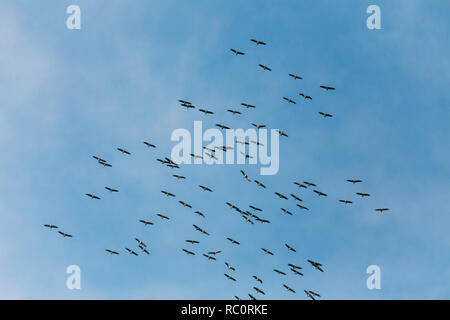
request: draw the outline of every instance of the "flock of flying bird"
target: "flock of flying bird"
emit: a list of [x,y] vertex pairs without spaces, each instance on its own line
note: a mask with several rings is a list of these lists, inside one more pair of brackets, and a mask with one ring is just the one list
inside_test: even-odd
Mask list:
[[[269,220],[260,216],[263,209],[250,205],[248,209],[242,209],[229,202],[224,202],[228,207],[236,212],[248,223],[253,225],[257,222],[263,224],[270,224]],[[317,185],[309,181],[293,182],[299,189],[311,189],[319,197],[327,197],[327,193],[317,190]],[[139,255],[138,251],[149,255],[150,251],[142,240],[135,238],[137,249],[125,247],[126,252],[135,256]],[[227,146],[217,146],[213,149],[204,147],[204,155],[217,159],[214,154],[218,151],[225,152],[233,147]],[[226,272],[224,274],[225,278],[231,281],[238,281],[233,273],[237,269],[225,261]],[[160,163],[172,169],[180,169],[180,165],[176,163],[166,156],[164,159],[155,159]],[[300,210],[310,210],[307,206],[303,205],[303,200],[292,192],[290,196]],[[222,250],[214,250],[202,254],[207,260],[216,261]],[[303,276],[302,267],[296,264],[288,263],[287,265],[293,274]],[[306,260],[316,271],[325,272],[322,263],[308,259]],[[97,156],[92,156],[102,167],[113,167],[109,162]],[[194,105],[188,100],[179,100],[181,106],[187,109],[195,109]],[[311,290],[303,290],[307,297],[314,300],[321,295]],[[211,236],[208,232],[194,223],[193,225],[194,230],[205,236]],[[191,256],[197,255],[194,249],[181,248],[182,252]],[[283,200],[289,200],[289,196],[278,192],[274,192],[275,196]],[[175,194],[165,190],[161,190],[162,194],[170,198],[176,198]],[[283,287],[289,292],[295,294],[296,292],[292,287],[282,282]],[[91,199],[96,200],[102,199],[97,195],[92,193],[84,194]],[[226,240],[232,244],[239,246],[240,242],[227,236]],[[200,243],[200,240],[187,239],[186,242],[193,246]],[[192,209],[191,205],[185,201],[179,200],[180,205],[186,208]],[[242,177],[249,182],[253,182],[245,171],[241,170]],[[148,220],[140,219],[139,222],[146,226],[155,224]],[[126,156],[131,156],[130,152],[122,148],[116,150]],[[258,276],[253,274],[252,278],[262,286],[263,280]],[[257,294],[265,295],[264,291],[255,285],[253,288]],[[266,185],[257,180],[253,179],[259,188],[267,189]],[[348,179],[347,183],[358,184],[363,181],[359,179]],[[238,56],[244,55],[244,52],[231,48],[232,53]],[[156,145],[144,140],[144,145],[149,148],[155,149]],[[203,185],[198,185],[204,192],[213,192],[212,189]],[[118,189],[106,186],[106,190],[111,193],[119,193]],[[247,103],[240,104],[247,109],[253,109],[257,106]],[[215,113],[212,111],[201,108],[197,109],[206,115]],[[73,238],[71,234],[58,230],[62,237]],[[108,254],[115,255],[120,254],[117,250],[105,249]],[[258,46],[265,46],[266,42],[250,39]],[[301,76],[289,73],[289,76],[295,80],[303,80]],[[265,248],[261,248],[262,253],[273,256],[273,252]],[[277,275],[286,276],[285,272],[278,269],[272,269]],[[155,215],[164,220],[169,220],[169,216],[159,213]],[[44,227],[51,229],[58,229],[58,226],[51,224],[44,224]],[[186,180],[185,176],[178,174],[172,174],[178,180]],[[370,194],[362,192],[355,193],[362,198],[371,196]],[[286,249],[295,253],[296,249],[285,242]],[[341,199],[338,201],[345,204],[352,204],[353,200]],[[228,109],[233,115],[242,114],[240,110]],[[247,144],[251,143],[260,144],[255,141],[236,141],[236,143]],[[269,66],[258,64],[265,71],[273,71]],[[281,207],[283,214],[294,215],[291,211]],[[320,87],[327,91],[336,89],[329,86],[321,85]],[[201,217],[206,218],[205,214],[198,210],[193,212]],[[304,93],[299,93],[305,99],[312,100],[312,97]],[[296,104],[294,100],[287,97],[282,98],[289,103]],[[388,210],[388,208],[378,208],[374,211],[381,213]],[[231,128],[220,124],[216,124],[219,128],[226,130]],[[318,113],[325,117],[332,117],[332,115],[324,112]],[[258,129],[263,128],[266,125],[251,124]],[[282,130],[276,130],[281,136],[288,137]],[[252,293],[248,293],[249,299],[257,300]],[[190,154],[194,158],[202,158],[202,155]],[[245,154],[246,158],[251,158],[250,155]],[[239,300],[238,296],[234,297]]]

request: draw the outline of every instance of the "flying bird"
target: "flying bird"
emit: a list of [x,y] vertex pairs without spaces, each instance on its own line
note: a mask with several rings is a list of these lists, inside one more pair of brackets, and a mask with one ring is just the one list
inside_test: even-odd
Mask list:
[[262,285],[263,282],[260,278],[255,275],[253,277],[256,281],[261,283]]
[[214,112],[204,109],[200,109],[198,110],[206,115],[210,114],[214,114]]
[[273,269],[273,271],[274,271],[278,274],[282,275],[286,275],[286,273],[284,273],[284,272],[277,269]]
[[287,101],[289,103],[295,104],[297,103],[293,100],[289,98],[285,97],[282,98]]
[[204,218],[205,218],[205,216],[202,212],[198,211],[195,211],[194,213]]
[[195,253],[186,249],[182,249],[183,251],[189,255],[195,255]]
[[232,48],[230,50],[234,53],[236,54],[234,55],[243,55],[246,53],[238,51]]
[[139,245],[139,247],[142,251],[143,252],[147,254],[148,256],[150,253],[146,248],[146,247]]
[[241,103],[241,105],[246,107],[247,109],[250,108],[256,108],[256,106],[249,104],[245,103]]
[[90,197],[92,199],[99,199],[101,198],[97,196],[89,193],[86,193],[86,196]]
[[273,192],[281,199],[289,200],[288,199],[288,198],[282,194],[277,192]]
[[293,78],[294,80],[301,79],[299,80],[303,79],[303,78],[294,74],[289,73],[289,76]]
[[137,256],[139,255],[134,251],[128,248],[125,248],[129,253],[134,255]]
[[156,148],[156,146],[155,145],[145,141],[143,143],[148,147]]
[[347,181],[353,184],[362,182],[362,180],[354,179],[348,179]]
[[74,237],[72,235],[59,231],[57,232],[62,235],[64,237]]
[[56,225],[48,224],[44,224],[44,227],[46,227],[50,229],[50,230],[58,228]]
[[349,200],[340,200],[338,201],[346,204],[352,204],[353,202]]
[[286,209],[282,208],[281,208],[284,213],[286,214],[293,215],[291,212]]
[[317,190],[312,190],[319,196],[326,196],[328,195],[324,193]]
[[193,244],[199,244],[200,242],[196,240],[186,240],[186,242]]
[[390,209],[388,208],[379,208],[377,209],[374,210],[381,213],[383,213],[384,211],[388,211]]
[[141,219],[141,220],[138,221],[142,223],[146,226],[149,225],[153,225],[153,223],[149,221]]
[[230,270],[235,271],[235,268],[232,266],[227,262],[225,262],[226,267]]
[[241,112],[234,110],[230,109],[226,110],[234,115],[235,114],[241,114]]
[[254,180],[257,185],[263,188],[266,188],[266,186],[259,181],[258,180]]
[[146,244],[137,238],[134,239],[138,242],[138,244],[143,246],[146,247]]
[[263,70],[272,71],[272,69],[262,64],[258,64]]
[[296,205],[301,209],[306,210],[310,210],[308,208],[299,204]]
[[167,196],[174,197],[176,196],[174,194],[164,190],[161,190],[161,192]]
[[316,184],[306,181],[304,181],[302,182],[309,186],[313,186],[316,187]]
[[186,177],[179,175],[173,175],[175,178],[180,179],[186,179]]
[[118,190],[113,188],[107,187],[104,188],[112,193],[117,192],[118,192]]
[[288,286],[284,284],[283,283],[283,287],[287,289],[289,291],[293,293],[295,293],[295,291],[291,288]]
[[202,185],[199,185],[199,187],[205,191],[211,192],[213,191],[209,188]]
[[183,201],[179,201],[180,204],[184,207],[192,208],[192,206],[187,203],[186,203]]
[[371,195],[367,193],[366,193],[357,192],[356,194],[362,197],[367,197]]
[[264,248],[261,249],[265,252],[265,253],[273,256],[274,254],[270,251]]
[[242,170],[241,171],[241,172],[244,177],[247,181],[251,182],[251,181],[246,173]]
[[321,112],[317,112],[325,118],[328,117],[333,117],[333,115],[327,113]]
[[229,240],[232,244],[236,244],[239,245],[241,244],[237,241],[233,239],[228,237],[227,240]]
[[113,250],[108,249],[104,250],[112,255],[119,255],[119,253]]
[[252,125],[258,129],[264,128],[267,126],[265,125],[259,125],[252,123]]
[[305,99],[307,99],[312,100],[312,97],[303,93],[298,94],[303,97]]
[[308,259],[307,261],[315,268],[322,272],[324,272],[322,268],[321,269],[322,265],[322,264],[319,263]]
[[203,234],[208,235],[209,237],[209,233],[199,227],[194,224],[193,225],[195,229]]
[[295,183],[298,187],[303,188],[307,188],[307,186],[305,186],[305,185],[298,182],[294,182],[294,185]]
[[334,87],[324,86],[326,85],[321,85],[320,88],[322,88],[326,90],[327,91],[331,90],[335,90],[335,88]]
[[263,210],[252,205],[249,205],[249,207],[255,211],[260,211],[260,212]]
[[266,45],[266,43],[265,42],[254,39],[251,39],[249,40],[253,42],[257,45]]
[[303,276],[303,273],[299,272],[297,269],[291,268],[291,270],[294,274],[298,275]]
[[222,130],[229,129],[231,128],[228,127],[220,124],[216,124],[216,126],[222,129]]
[[254,296],[249,293],[248,296],[253,300],[257,300]]
[[211,256],[207,254],[203,254],[203,256],[207,258],[209,260],[216,260],[216,258]]
[[297,252],[296,251],[294,248],[287,244],[284,245],[289,249],[287,250],[289,250],[293,252]]
[[155,214],[158,216],[162,219],[165,220],[169,220],[169,217],[166,216],[158,213],[159,214]]
[[121,148],[117,148],[117,150],[121,152],[123,154],[131,155],[131,153],[126,150]]
[[276,130],[274,130],[278,132],[280,136],[288,137],[288,135],[282,131],[277,129]]
[[265,295],[264,291],[263,291],[260,289],[256,287],[253,287],[255,291],[256,291],[261,294]]
[[236,279],[229,275],[225,273],[223,274],[230,280],[236,281]]
[[290,194],[293,199],[301,202],[304,201],[302,199],[298,197],[294,194]]

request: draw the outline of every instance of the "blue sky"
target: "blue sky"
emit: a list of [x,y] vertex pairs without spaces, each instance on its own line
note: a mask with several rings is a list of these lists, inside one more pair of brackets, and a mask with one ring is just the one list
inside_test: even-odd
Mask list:
[[[449,44],[448,1],[356,1],[134,1],[3,1],[0,5],[0,212],[0,299],[228,299],[253,293],[254,273],[265,281],[261,288],[269,299],[304,299],[303,289],[312,289],[328,299],[450,299],[449,175]],[[174,143],[169,140],[174,128],[192,128],[194,120],[203,120],[204,129],[220,122],[235,128],[249,128],[252,121],[288,132],[289,138],[280,140],[280,171],[274,176],[259,176],[258,165],[184,166],[177,171],[161,166],[155,159],[169,155]],[[270,225],[249,225],[225,206],[226,200],[243,208],[252,204],[264,209],[262,216],[272,221]],[[366,29],[366,7],[372,3],[381,6],[382,30]],[[82,30],[68,30],[65,25],[67,5],[81,6]],[[66,267],[78,264],[82,274],[82,290],[66,289]],[[381,269],[381,290],[366,289],[366,267],[377,264]],[[295,209],[295,202],[276,199],[273,191],[298,194],[312,210],[307,214]],[[213,110],[216,114],[206,119],[196,110],[182,110],[176,101],[181,98]],[[293,181],[313,180],[328,197],[319,199],[309,190],[297,191]],[[136,247],[135,236],[145,241],[153,253],[149,256],[129,256],[123,247]],[[236,118],[224,110],[248,100],[259,107]],[[289,271],[286,263],[300,264],[304,269],[305,277],[275,275],[273,268]],[[181,250],[187,238],[201,239],[194,258],[183,254]],[[269,186],[264,192],[242,178],[240,169]],[[225,260],[236,267],[236,283],[224,278]],[[42,228],[48,222],[75,236],[65,240],[55,232]],[[326,272],[319,273],[307,265],[306,258],[322,262]],[[212,250],[224,250],[213,263],[199,254]],[[103,169],[90,156],[100,155],[114,165]],[[194,222],[212,234],[206,239],[191,228]],[[297,93],[305,91],[314,96],[311,104],[300,100]],[[322,83],[336,86],[336,92],[324,93],[319,87]],[[88,191],[102,196],[101,201],[91,201],[83,195]],[[247,52],[242,58],[231,55],[230,46]],[[254,47],[249,38],[265,40],[267,47]],[[157,150],[147,150],[141,141],[148,140],[158,145]],[[345,182],[349,178],[361,178],[364,183],[356,187]],[[215,189],[210,195],[200,192],[199,183]],[[176,200],[163,197],[161,188],[177,194]],[[362,200],[353,195],[359,191],[371,193],[371,198]],[[106,184],[120,189],[117,195],[106,194]],[[345,207],[336,200],[343,198],[354,200],[353,206]],[[284,95],[295,98],[297,105],[288,105],[281,99]],[[333,119],[321,119],[318,110],[333,113]],[[133,153],[127,158],[115,150],[121,146]],[[195,210],[181,208],[178,199],[191,203]],[[380,206],[392,209],[382,216],[373,211]],[[273,72],[262,72],[257,63],[271,65]],[[156,218],[158,211],[172,218],[165,223]],[[294,296],[283,289],[283,282],[298,291]],[[120,256],[107,256],[105,248],[119,250]],[[264,246],[276,254],[272,257],[264,255],[259,249]],[[156,223],[146,228],[137,221],[143,218]],[[282,215],[281,206],[295,212],[294,217]],[[292,81],[287,73],[303,75],[304,80]],[[172,176],[176,172],[188,178],[178,183]],[[237,248],[226,240],[226,236],[242,242]],[[287,252],[284,242],[296,247],[297,253]],[[194,210],[205,212],[207,219],[195,216]]]

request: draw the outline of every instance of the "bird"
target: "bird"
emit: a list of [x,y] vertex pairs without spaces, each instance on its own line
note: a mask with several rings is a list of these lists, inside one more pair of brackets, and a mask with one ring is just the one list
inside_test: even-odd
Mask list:
[[267,126],[265,125],[260,125],[252,123],[252,125],[258,129],[264,128]]
[[108,162],[107,161],[97,156],[91,156],[99,162],[102,163],[103,162],[104,163]]
[[267,188],[266,187],[264,184],[257,180],[254,180],[257,185],[263,188]]
[[288,286],[284,284],[283,283],[283,287],[287,289],[289,291],[293,293],[295,293],[295,291],[291,288]]
[[256,281],[261,283],[262,285],[263,282],[260,278],[255,275],[253,277]]
[[149,221],[141,219],[141,220],[138,221],[142,223],[146,226],[149,225],[153,225],[153,223]]
[[204,218],[205,218],[205,216],[202,212],[198,211],[193,212],[200,216]]
[[139,255],[134,251],[128,248],[125,248],[129,253],[134,255],[137,256]]
[[320,88],[322,88],[326,90],[327,91],[331,90],[335,90],[335,88],[334,87],[324,86],[326,85],[321,85]]
[[205,191],[211,192],[213,191],[209,188],[202,185],[199,185],[200,188]]
[[367,197],[371,195],[367,193],[366,193],[357,192],[356,194],[362,197]]
[[302,269],[302,267],[294,264],[289,263],[288,266],[294,269]]
[[248,296],[253,300],[257,300],[254,296],[249,293]]
[[112,193],[114,192],[118,192],[118,190],[113,188],[107,187],[104,188]]
[[261,294],[265,295],[264,291],[263,291],[260,289],[256,287],[253,287],[254,290]]
[[322,268],[321,269],[322,265],[322,264],[319,263],[308,259],[307,261],[315,268],[322,272],[324,272]]
[[205,152],[205,156],[206,154],[209,158],[214,159],[218,161],[218,158],[212,154],[211,154],[207,152]]
[[263,70],[272,71],[272,69],[262,64],[258,64]]
[[216,126],[222,129],[222,130],[229,129],[231,128],[228,127],[220,124],[216,124]]
[[138,242],[138,244],[143,246],[146,247],[146,244],[137,238],[134,239]]
[[379,208],[377,209],[374,210],[381,213],[383,213],[384,211],[388,211],[390,209],[388,208]]
[[243,155],[245,155],[243,156],[247,159],[251,159],[254,157],[250,155],[243,152],[239,152]]
[[246,107],[247,109],[250,108],[256,108],[256,106],[249,104],[245,103],[241,103],[241,105]]
[[312,100],[312,97],[303,93],[298,94],[303,97],[305,99],[307,99]]
[[209,237],[209,233],[199,227],[194,224],[193,225],[195,229],[203,234],[208,235]]
[[186,240],[186,242],[193,244],[199,244],[200,242],[196,240]]
[[230,50],[234,53],[236,54],[234,55],[243,55],[246,53],[238,51],[232,48]]
[[233,239],[228,237],[227,240],[228,240],[233,244],[241,245],[239,244],[241,243]]
[[289,250],[293,252],[297,252],[296,251],[294,248],[287,244],[284,245],[289,249],[287,250]]
[[349,204],[354,203],[352,201],[348,200],[340,200],[338,201],[346,204]]
[[159,214],[155,214],[158,216],[162,219],[165,220],[163,219],[168,220],[169,220],[169,217],[166,216],[158,213]]
[[255,211],[260,211],[260,212],[263,210],[252,205],[249,205],[249,207]]
[[261,249],[265,252],[265,253],[273,256],[274,254],[270,251],[264,248]]
[[251,181],[246,173],[242,170],[241,171],[241,172],[244,177],[247,181],[251,182]]
[[185,104],[193,104],[191,102],[184,100],[180,100],[182,99],[178,100],[180,103]]
[[303,181],[303,183],[309,186],[317,187],[316,186],[316,184],[306,181]]
[[146,247],[139,245],[139,247],[142,251],[148,255],[151,253],[146,249]]
[[105,167],[112,167],[112,165],[106,162],[97,161],[99,162],[99,163]]
[[193,108],[191,109],[195,108],[195,106],[191,104],[183,104],[182,102],[181,106],[187,108],[185,109],[190,109]]
[[216,258],[211,256],[207,254],[203,254],[203,256],[207,258],[209,260],[216,260]]
[[291,271],[295,274],[302,276],[303,276],[303,273],[299,272],[297,269],[291,268]]
[[320,295],[310,290],[304,290],[304,291],[308,297],[312,299],[313,300],[315,300],[314,296],[320,297]]
[[236,300],[242,300],[240,297],[236,296],[234,296]]
[[280,136],[288,137],[288,135],[282,131],[278,129],[275,129],[275,131],[279,133]]
[[167,196],[174,197],[175,197],[175,194],[169,192],[164,190],[161,190],[161,192]]
[[191,155],[190,153],[191,157],[199,159],[203,159],[203,157],[202,156],[191,153]]
[[98,199],[99,201],[100,197],[97,196],[89,193],[86,193],[86,196],[90,197],[92,199]]
[[297,103],[293,100],[289,98],[285,97],[282,98],[287,101],[289,103],[295,104]]
[[62,235],[64,237],[71,237],[69,238],[73,237],[73,236],[64,232],[60,231],[57,232]]
[[301,202],[304,201],[302,199],[298,197],[294,194],[290,194],[293,199]]
[[322,112],[317,112],[325,118],[328,117],[333,117],[333,115],[331,114],[326,113]]
[[230,280],[236,281],[236,279],[229,275],[225,273],[223,274]]
[[117,148],[117,150],[121,152],[123,154],[131,155],[131,153],[126,150],[121,148]]
[[286,273],[284,273],[284,272],[277,269],[273,269],[273,272],[274,270],[277,274],[286,275]]
[[227,262],[225,262],[226,267],[230,270],[235,271],[236,269]]
[[156,146],[155,145],[145,141],[142,142],[148,147],[156,148]]
[[354,179],[347,179],[347,181],[353,184],[362,182],[362,180]]
[[214,112],[204,109],[200,109],[198,110],[206,115],[210,114],[214,114]]
[[216,250],[218,251],[211,251],[207,253],[211,255],[216,255],[222,252],[221,250]]
[[282,194],[278,192],[273,192],[281,199],[289,200],[288,199],[288,198]]
[[303,78],[297,75],[290,73],[289,72],[289,76],[296,80],[298,79],[302,80],[300,79],[304,79]]
[[173,175],[175,178],[180,179],[186,179],[186,177],[179,175]]
[[179,201],[180,205],[181,203],[183,207],[193,208],[192,207],[192,206],[187,203],[186,203],[183,201]]
[[291,212],[286,209],[282,208],[281,208],[284,213],[286,214],[293,215]]
[[326,196],[328,195],[324,193],[317,190],[313,190],[313,192],[314,192],[319,196]]
[[310,210],[308,208],[299,204],[296,205],[301,209],[306,210]]
[[251,39],[249,40],[253,42],[257,45],[266,45],[266,43],[265,42],[254,39]]
[[50,229],[50,230],[58,228],[56,225],[48,224],[44,224],[44,227],[46,227]]
[[118,255],[120,254],[116,251],[108,249],[104,250],[112,255]]
[[305,186],[305,185],[298,182],[294,182],[294,185],[295,183],[298,187],[303,188],[307,188],[307,186]]
[[236,114],[240,114],[242,113],[236,110],[228,109],[227,112],[229,112],[233,114],[233,115]]
[[182,250],[189,255],[195,255],[195,253],[186,249],[183,248]]

